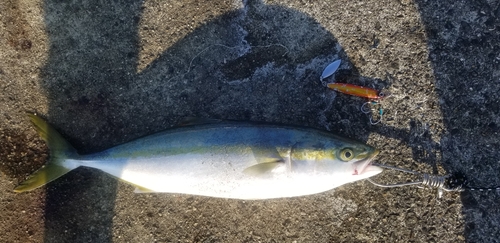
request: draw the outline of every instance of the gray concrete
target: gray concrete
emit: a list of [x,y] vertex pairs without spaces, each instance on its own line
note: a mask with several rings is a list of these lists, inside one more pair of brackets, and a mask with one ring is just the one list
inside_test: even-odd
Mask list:
[[[296,198],[259,201],[226,200],[184,195],[158,194],[133,194],[133,188],[97,171],[79,168],[48,186],[30,193],[15,194],[11,191],[17,183],[44,163],[49,155],[46,147],[29,124],[24,111],[34,111],[44,115],[81,153],[91,153],[173,126],[180,119],[187,116],[259,121],[316,127],[361,140],[381,149],[379,162],[430,173],[464,173],[474,186],[500,185],[498,151],[500,71],[500,3],[496,1],[410,1],[249,1],[244,3],[233,1],[129,1],[36,1],[7,0],[0,3],[0,171],[0,225],[3,242],[416,242],[498,242],[500,238],[500,193],[446,193],[442,199],[436,199],[436,191],[413,188],[382,189],[365,182],[354,183],[323,194]],[[330,61],[343,59],[341,69],[331,81],[347,82],[390,91],[394,95],[383,102],[385,117],[383,123],[373,126],[359,108],[366,100],[335,93],[318,80],[322,70]],[[388,172],[377,180],[391,182],[410,179]]]

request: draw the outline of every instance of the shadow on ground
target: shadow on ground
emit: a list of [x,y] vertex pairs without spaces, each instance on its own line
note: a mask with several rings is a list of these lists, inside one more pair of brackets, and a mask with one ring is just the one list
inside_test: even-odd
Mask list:
[[[500,184],[498,159],[500,155],[498,148],[500,144],[499,135],[500,118],[499,114],[500,68],[500,1],[442,1],[436,2],[419,0],[417,3],[428,38],[429,56],[436,80],[435,87],[440,98],[439,102],[447,132],[441,139],[442,162],[448,172],[463,172],[469,180],[471,186],[484,187],[494,187]],[[463,211],[465,218],[465,235],[468,242],[497,242],[500,237],[500,206],[498,193],[462,192]]]
[[[126,119],[115,115],[117,110],[127,105],[114,100],[120,90],[128,90],[134,81],[138,46],[137,25],[139,21],[142,1],[125,1],[121,3],[102,1],[63,2],[47,0],[44,4],[45,20],[50,45],[47,63],[43,70],[41,83],[49,99],[49,108],[47,117],[69,140],[80,152],[85,153],[100,150],[119,141],[108,138],[118,136],[120,130],[126,129]],[[114,179],[84,168],[79,168],[47,187],[45,215],[45,242],[112,242],[112,224],[117,183]]]
[[[380,89],[391,87],[391,79],[379,80],[360,76],[333,35],[307,14],[285,7],[250,1],[241,8],[225,11],[193,30],[165,50],[143,69],[138,70],[143,45],[139,43],[140,21],[146,5],[141,1],[124,1],[117,3],[102,1],[64,2],[48,0],[44,2],[45,21],[50,47],[47,65],[43,68],[41,84],[49,100],[48,120],[82,153],[92,153],[172,126],[181,118],[189,116],[272,122],[316,127],[366,141],[370,130],[403,143],[412,149],[413,160],[436,166],[436,153],[440,151],[446,171],[464,171],[474,185],[500,184],[498,178],[497,148],[499,72],[498,61],[499,46],[491,41],[499,38],[498,25],[499,7],[487,4],[474,6],[470,3],[432,3],[417,1],[427,31],[430,55],[447,132],[439,143],[433,142],[426,125],[411,119],[408,130],[385,126],[369,127],[368,118],[358,110],[364,100],[336,94],[318,80],[322,68],[335,59],[344,60],[336,79]],[[340,241],[357,237],[356,230],[376,227],[380,231],[391,227],[397,217],[379,205],[375,207],[368,202],[360,203],[359,210],[348,200],[324,196],[250,203],[174,195],[133,196],[132,190],[101,172],[80,168],[47,186],[45,217],[45,242],[109,242],[122,236],[129,241],[227,241],[234,238],[250,241],[259,241],[271,234],[282,240],[309,240],[298,233],[306,231],[316,239]],[[468,242],[483,238],[485,242],[498,240],[499,211],[493,196],[465,193],[462,197],[466,222],[465,232]],[[395,205],[414,207],[407,216],[422,221],[440,210],[428,214],[416,206],[391,202]],[[229,5],[222,1],[213,1],[198,8],[220,8]],[[458,13],[439,11],[452,4],[462,4]],[[406,237],[405,233],[379,232],[380,237]],[[409,234],[441,233],[422,227]],[[126,196],[119,196],[120,189],[129,190]],[[179,13],[190,10],[177,5]],[[343,195],[352,194],[355,198],[361,192],[353,191]],[[380,202],[385,202],[386,195],[381,193]],[[216,210],[224,205],[224,213]],[[342,225],[346,232],[336,230]],[[426,239],[437,239],[429,234]],[[379,216],[386,211],[388,216]],[[270,224],[278,229],[269,229]],[[422,202],[429,207],[432,203]]]
[[[230,11],[213,19],[190,33],[165,51],[143,70],[137,70],[140,47],[138,40],[138,28],[142,12],[142,1],[127,1],[127,7],[106,1],[91,1],[64,3],[49,0],[45,2],[45,20],[50,43],[49,57],[41,81],[50,102],[47,118],[82,153],[95,152],[171,126],[180,118],[188,116],[287,123],[327,128],[366,140],[368,130],[360,124],[348,122],[363,119],[358,111],[361,101],[338,100],[332,105],[335,95],[331,90],[328,99],[324,97],[324,85],[318,81],[320,69],[339,57],[345,62],[338,76],[347,80],[356,80],[360,78],[333,36],[307,15],[291,9],[252,2],[242,9]],[[111,242],[117,186],[116,180],[100,172],[81,168],[48,186],[45,215],[45,242]],[[323,116],[334,117],[338,124],[317,123],[318,113]],[[379,82],[380,89],[386,84]],[[366,82],[369,78],[361,77]]]

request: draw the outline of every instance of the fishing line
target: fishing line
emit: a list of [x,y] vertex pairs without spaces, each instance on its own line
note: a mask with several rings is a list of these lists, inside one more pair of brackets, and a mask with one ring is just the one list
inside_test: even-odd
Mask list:
[[[233,49],[244,48],[248,49],[257,48],[268,48],[273,46],[277,46],[281,47],[286,50],[282,56],[282,57],[289,53],[290,51],[285,45],[278,43],[273,43],[275,44],[263,45],[248,45],[247,47],[238,45],[234,46],[230,46],[222,44],[213,44],[209,45],[205,48],[199,52],[193,57],[191,59],[184,73],[182,73],[173,76],[169,79],[166,81],[168,82],[175,78],[177,78],[188,74],[191,70],[191,68],[195,59],[205,52],[211,49],[215,46],[222,47],[228,49]],[[244,52],[246,53],[250,52],[248,50]]]
[[376,163],[372,163],[372,165],[384,168],[403,172],[419,176],[420,179],[416,181],[400,183],[392,184],[383,184],[376,182],[369,178],[367,178],[368,181],[377,186],[387,188],[399,187],[408,186],[418,186],[419,188],[423,188],[438,189],[438,196],[440,199],[444,191],[449,192],[477,191],[496,191],[500,192],[500,186],[487,188],[473,187],[469,186],[466,178],[463,174],[459,173],[445,175],[443,176],[425,173],[422,173],[410,170]]

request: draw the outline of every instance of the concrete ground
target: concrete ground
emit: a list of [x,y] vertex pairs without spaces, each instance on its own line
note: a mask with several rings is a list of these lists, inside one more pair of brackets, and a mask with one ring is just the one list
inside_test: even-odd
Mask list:
[[[442,199],[436,198],[436,191],[410,187],[382,189],[365,182],[353,183],[322,194],[295,198],[258,201],[231,200],[172,194],[133,194],[133,188],[99,171],[81,168],[36,191],[20,194],[11,192],[17,183],[42,165],[50,155],[28,120],[24,112],[33,111],[45,116],[81,153],[96,152],[172,126],[185,116],[260,121],[315,127],[358,139],[382,149],[378,162],[430,173],[464,173],[472,186],[500,186],[499,140],[500,112],[500,2],[492,0],[475,1],[455,0],[428,1],[424,0],[310,1],[288,0],[266,1],[154,1],[128,0],[106,1],[7,0],[0,3],[0,207],[1,242],[500,242],[500,193],[465,192],[444,194]],[[385,121],[373,126],[359,108],[366,100],[337,93],[326,88],[326,83],[335,81],[353,83],[391,92],[393,96],[383,101]],[[324,67],[338,58],[344,61],[336,76],[320,83],[319,77]],[[409,179],[396,173],[386,172],[378,181],[397,182]]]

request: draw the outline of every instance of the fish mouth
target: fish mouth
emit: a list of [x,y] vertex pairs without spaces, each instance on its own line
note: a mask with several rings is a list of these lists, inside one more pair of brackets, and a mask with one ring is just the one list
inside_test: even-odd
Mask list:
[[355,163],[354,168],[354,175],[369,174],[373,174],[369,176],[371,176],[375,175],[381,172],[382,172],[382,168],[377,166],[373,166],[372,163],[373,159],[380,153],[380,150],[376,149],[375,150],[369,157],[368,157]]

